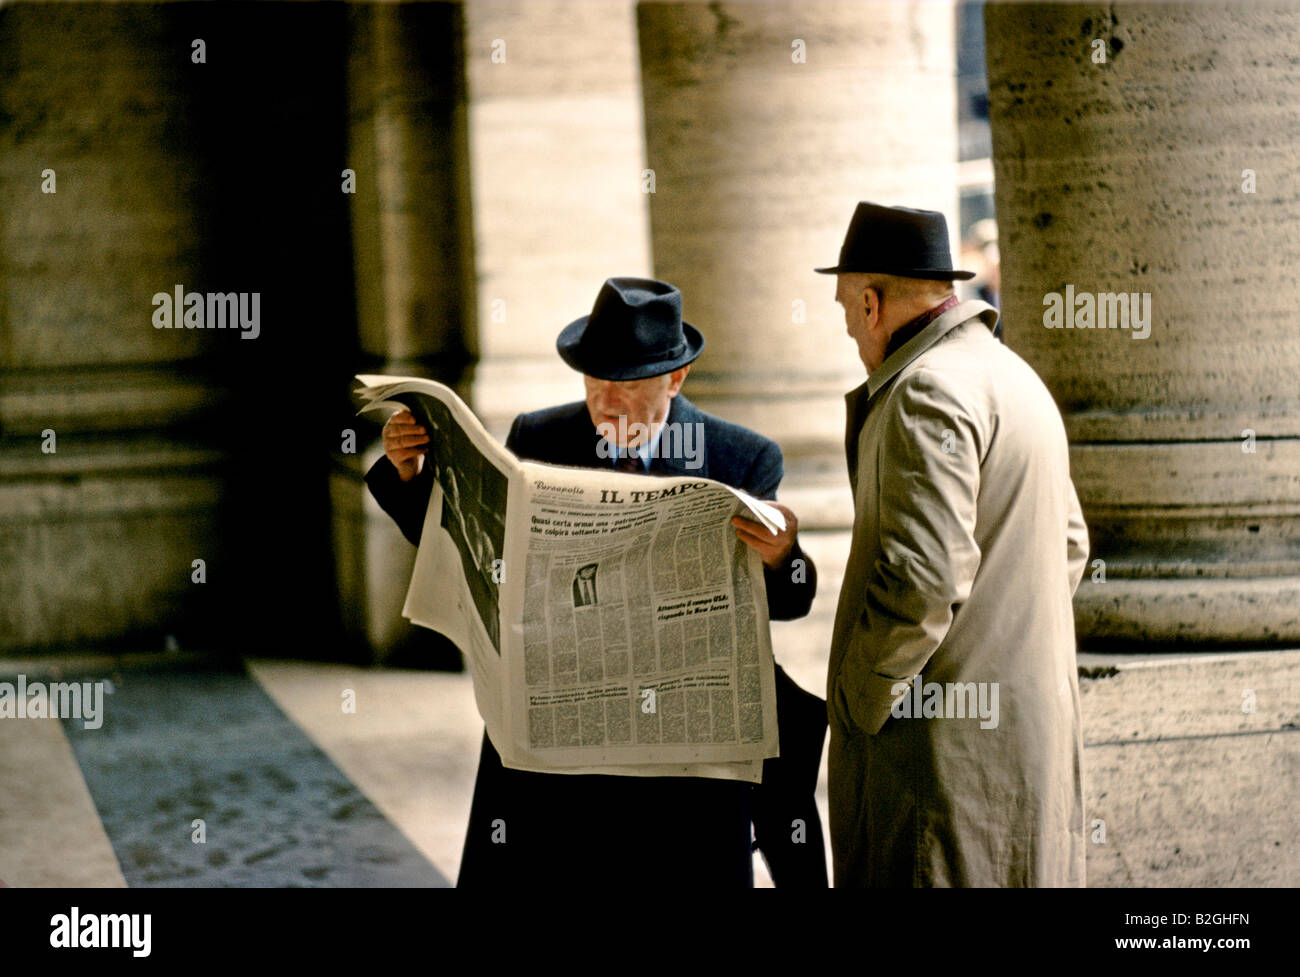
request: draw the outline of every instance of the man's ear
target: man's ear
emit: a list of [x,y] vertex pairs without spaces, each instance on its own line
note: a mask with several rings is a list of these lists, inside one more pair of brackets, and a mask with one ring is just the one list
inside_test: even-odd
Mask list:
[[669,380],[668,395],[670,398],[677,395],[690,369],[689,364],[669,373]]
[[875,286],[868,286],[863,289],[861,300],[863,304],[863,318],[868,329],[873,330],[879,328],[882,316],[882,292]]

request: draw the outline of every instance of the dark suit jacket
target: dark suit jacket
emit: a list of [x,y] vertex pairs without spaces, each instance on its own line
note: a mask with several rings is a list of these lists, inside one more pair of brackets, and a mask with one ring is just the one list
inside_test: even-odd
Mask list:
[[[529,773],[505,768],[485,735],[459,881],[461,887],[527,887],[569,882],[587,885],[742,887],[752,885],[750,826],[779,886],[826,886],[823,836],[813,796],[826,728],[825,701],[801,688],[776,668],[781,757],[766,761],[761,786],[701,778],[653,778]],[[680,394],[671,401],[668,423],[703,425],[702,467],[688,468],[687,457],[651,458],[650,475],[704,476],[742,489],[759,498],[773,499],[783,474],[782,454],[776,442],[699,410]],[[523,460],[591,468],[610,468],[613,461],[596,453],[600,440],[583,401],[517,416],[505,445]],[[433,482],[431,470],[404,484],[386,458],[380,458],[365,477],[374,497],[417,546]],[[796,545],[784,567],[764,570],[770,619],[800,618],[809,611],[816,588],[816,568]],[[793,561],[804,560],[805,576],[795,583]]]

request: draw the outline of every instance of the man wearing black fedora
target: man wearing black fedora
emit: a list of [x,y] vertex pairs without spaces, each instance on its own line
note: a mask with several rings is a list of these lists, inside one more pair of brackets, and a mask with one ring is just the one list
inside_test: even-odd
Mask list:
[[835,886],[1079,886],[1084,880],[1081,737],[1072,598],[1087,560],[1087,535],[1070,477],[1067,439],[1058,408],[1030,366],[992,336],[999,312],[983,301],[957,302],[951,283],[972,273],[952,270],[946,220],[937,212],[862,203],[856,209],[836,265],[815,271],[838,276],[835,296],[869,377],[847,396],[846,453],[855,500],[855,529],[837,610],[828,668],[830,822]]
[[[776,677],[780,757],[765,762],[761,785],[704,778],[545,774],[508,769],[485,734],[457,886],[481,888],[530,888],[577,885],[631,888],[752,887],[751,829],[778,886],[826,887],[825,851],[814,795],[826,727],[825,702],[795,685],[778,665]],[[585,400],[520,415],[513,422],[505,445],[523,460],[664,476],[703,476],[772,501],[784,472],[780,447],[762,436],[699,410],[679,392],[705,342],[698,329],[682,319],[680,291],[665,282],[636,278],[611,278],[601,287],[591,313],[565,326],[556,343],[561,358],[584,376]],[[417,545],[432,486],[422,464],[429,441],[410,413],[393,416],[384,429],[385,454],[365,476],[374,497]],[[789,528],[774,536],[750,520],[733,519],[738,536],[762,556],[770,619],[793,619],[808,613],[816,588],[816,568],[798,545],[795,514],[782,506]],[[492,843],[499,823],[506,825],[506,844]]]

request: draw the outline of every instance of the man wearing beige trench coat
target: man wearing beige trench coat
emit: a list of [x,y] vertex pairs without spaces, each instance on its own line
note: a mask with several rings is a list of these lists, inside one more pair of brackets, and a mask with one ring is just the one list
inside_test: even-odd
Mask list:
[[971,274],[952,270],[943,215],[863,203],[855,214],[837,266],[817,271],[837,274],[837,296],[868,373],[867,382],[849,394],[846,447],[855,503],[853,539],[836,617],[828,674],[830,820],[835,886],[1082,886],[1086,875],[1080,762],[1082,747],[1072,596],[1087,564],[1087,534],[1070,476],[1067,441],[1059,411],[1041,380],[1027,364],[993,337],[998,311],[982,301],[957,302],[950,282]]

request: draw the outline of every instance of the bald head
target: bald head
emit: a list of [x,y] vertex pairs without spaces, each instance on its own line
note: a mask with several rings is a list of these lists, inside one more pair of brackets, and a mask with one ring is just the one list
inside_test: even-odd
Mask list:
[[952,282],[910,278],[884,274],[850,272],[837,274],[836,301],[844,307],[847,332],[858,345],[860,357],[869,373],[881,364],[890,338],[899,328],[955,294]]
[[898,318],[895,328],[902,325],[953,295],[954,289],[952,282],[902,277],[893,275],[869,273],[844,273],[837,276],[849,295],[861,297],[867,289],[873,289],[881,300],[889,305],[886,315],[886,323]]

